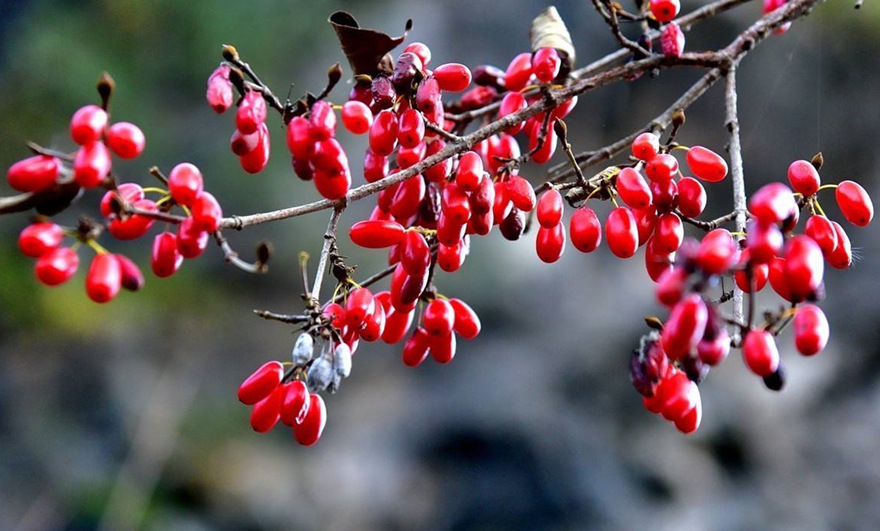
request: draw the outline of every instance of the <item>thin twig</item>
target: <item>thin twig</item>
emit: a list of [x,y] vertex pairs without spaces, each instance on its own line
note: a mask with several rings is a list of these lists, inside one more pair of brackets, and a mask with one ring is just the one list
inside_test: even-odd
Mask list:
[[454,143],[461,142],[461,136],[449,132],[442,128],[425,118],[424,121],[426,129],[440,136],[446,140]]
[[[733,65],[726,75],[726,88],[725,92],[726,110],[726,124],[730,134],[729,143],[729,151],[731,162],[731,176],[733,183],[733,193],[734,215],[737,232],[744,232],[746,228],[746,199],[741,145],[737,106],[736,71],[736,65]],[[738,287],[734,286],[734,306],[733,311],[734,319],[741,322],[743,318],[743,293]],[[750,303],[748,324],[752,325],[754,299],[750,298]]]
[[265,310],[260,310],[256,309],[253,310],[254,314],[264,319],[278,321],[286,323],[304,323],[309,321],[309,316],[305,315],[296,315],[280,314]]
[[213,233],[216,242],[224,254],[225,261],[248,273],[265,273],[267,270],[267,265],[259,262],[251,263],[243,260],[239,257],[238,253],[233,250],[226,239],[222,234],[221,230],[219,229]]
[[685,216],[678,210],[676,210],[676,214],[681,218],[683,222],[690,224],[707,232],[713,230],[730,221],[736,219],[738,215],[743,214],[744,213],[736,210],[725,215],[709,221],[705,221],[692,218]]
[[[224,54],[224,58],[243,72],[258,86],[263,97],[270,106],[276,109],[279,113],[284,114],[284,106],[279,99],[261,79],[257,75],[248,63],[241,60],[236,51],[235,55],[229,54]],[[228,48],[229,47],[224,47],[224,51]]]
[[330,217],[327,228],[324,235],[324,242],[320,256],[313,286],[309,295],[314,300],[320,300],[320,292],[330,253],[335,246],[336,235],[338,222],[344,209],[345,208],[340,206],[334,209]]

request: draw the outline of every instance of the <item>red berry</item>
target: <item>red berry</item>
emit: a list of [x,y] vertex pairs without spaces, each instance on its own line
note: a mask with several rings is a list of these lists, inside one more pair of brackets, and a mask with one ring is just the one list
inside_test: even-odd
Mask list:
[[[108,231],[116,238],[122,240],[131,240],[136,239],[144,235],[151,227],[154,222],[154,218],[140,215],[132,215],[125,219],[117,218],[112,221],[108,227]],[[158,209],[154,201],[147,199],[141,199],[133,202],[132,206],[140,210],[148,212],[158,212]],[[124,185],[120,185],[120,193]]]
[[661,36],[661,46],[664,56],[671,58],[676,58],[680,57],[684,50],[685,46],[685,37],[680,27],[675,22],[671,22],[663,28]]
[[737,257],[738,246],[727,229],[719,228],[711,231],[704,236],[697,251],[696,262],[706,274],[722,274],[729,270],[736,261]]
[[400,145],[404,148],[413,148],[419,145],[423,141],[425,134],[425,126],[423,116],[418,110],[412,109],[407,109],[400,114],[398,124],[397,135],[397,139]]
[[689,276],[688,271],[680,267],[675,267],[660,275],[655,288],[655,294],[658,302],[666,306],[671,307],[677,304],[682,298]]
[[458,166],[455,179],[456,183],[465,191],[472,192],[479,188],[483,179],[483,163],[481,157],[476,152],[468,151],[461,155]]
[[[674,179],[669,179],[665,181],[650,181],[650,186],[653,198],[653,203],[656,208],[656,211],[661,213],[671,211],[678,205],[678,187]],[[649,208],[643,210],[648,211],[653,210]]]
[[236,115],[236,128],[243,134],[251,134],[257,131],[260,126],[266,121],[267,111],[266,103],[261,93],[254,91],[249,91],[243,96]]
[[108,116],[105,110],[96,105],[86,105],[75,112],[71,120],[70,127],[70,132],[72,140],[82,146],[93,143],[101,139],[107,126]]
[[528,212],[534,209],[536,205],[536,195],[530,183],[522,177],[514,174],[506,183],[506,194],[515,207],[521,211]]
[[386,323],[386,314],[384,306],[378,302],[374,302],[374,312],[362,325],[358,330],[360,338],[367,342],[375,342],[383,336]]
[[668,213],[660,216],[657,222],[653,238],[653,246],[656,251],[669,254],[674,252],[680,247],[684,237],[684,228],[680,217],[674,213]]
[[339,303],[329,303],[322,311],[323,317],[327,319],[331,324],[334,327],[340,332],[345,325],[347,320],[346,317],[346,311]]
[[807,221],[805,225],[805,234],[814,240],[818,244],[824,256],[832,253],[837,245],[837,233],[831,221],[826,217],[819,215],[812,215]]
[[191,214],[194,219],[193,223],[195,228],[206,232],[213,233],[219,228],[220,221],[222,218],[222,209],[214,196],[208,192],[204,191],[190,203]]
[[429,351],[433,359],[437,362],[443,364],[451,362],[455,355],[456,351],[456,338],[452,332],[442,335],[434,335],[428,337]]
[[221,114],[227,110],[232,106],[234,97],[233,90],[233,86],[229,79],[230,67],[224,63],[216,69],[209,77],[207,82],[206,99],[208,103],[216,113]]
[[625,207],[618,207],[611,211],[606,219],[605,228],[605,235],[608,246],[614,255],[620,258],[629,258],[634,255],[638,247],[638,232],[635,218],[631,210]]
[[135,263],[125,256],[117,253],[116,258],[119,263],[121,272],[121,284],[124,289],[134,292],[139,290],[145,285],[145,279],[140,269]]
[[350,132],[354,134],[359,135],[367,133],[372,125],[373,117],[372,113],[368,106],[361,101],[351,100],[342,105],[342,121],[345,128]]
[[177,244],[178,250],[183,257],[187,259],[195,258],[201,255],[208,245],[209,235],[207,232],[195,228],[193,217],[187,217],[179,224],[177,234]]
[[692,146],[687,153],[687,159],[688,165],[692,172],[697,178],[710,182],[718,182],[724,179],[728,172],[728,167],[726,161],[719,155],[713,151],[701,146]]
[[754,217],[768,224],[780,223],[792,215],[792,212],[798,209],[791,190],[785,185],[781,183],[771,183],[762,187],[756,192],[752,196],[749,202],[749,210]]
[[429,335],[423,328],[419,327],[407,341],[404,345],[402,355],[404,364],[410,367],[415,367],[421,364],[427,356],[429,345]]
[[532,65],[532,58],[530,53],[521,53],[514,57],[507,69],[505,75],[505,88],[509,91],[521,91],[526,85],[533,72]]
[[791,163],[788,169],[788,179],[791,186],[794,191],[800,193],[806,197],[814,195],[819,189],[821,182],[817,169],[808,161],[804,160],[798,160]]
[[[735,281],[740,290],[747,292],[759,292],[764,288],[768,280],[769,272],[769,266],[765,263],[757,263],[750,260],[751,256],[750,248],[741,251],[738,263],[743,269],[735,271]],[[746,267],[751,273],[747,274]]]
[[849,267],[852,263],[852,252],[850,239],[840,224],[836,222],[832,221],[837,237],[837,245],[833,251],[825,257],[831,266],[839,269],[844,269]]
[[116,256],[109,253],[103,253],[95,256],[90,265],[86,278],[86,292],[89,298],[95,302],[100,303],[104,303],[110,301],[117,295],[121,288],[122,276],[121,268]]
[[61,168],[61,163],[59,159],[45,155],[36,155],[17,162],[10,167],[7,172],[7,182],[13,189],[23,192],[39,192],[54,187]]
[[288,123],[286,137],[286,141],[291,154],[297,159],[303,161],[307,161],[311,159],[314,153],[315,147],[315,143],[311,135],[311,126],[308,120],[300,116],[296,116]]
[[139,127],[129,122],[118,122],[109,127],[106,132],[106,142],[109,148],[119,157],[125,159],[132,159],[138,157],[143,151],[145,147],[145,136]]
[[545,137],[544,143],[538,149],[538,138],[540,129],[540,125],[536,125],[531,131],[529,138],[529,149],[532,153],[531,160],[538,164],[543,164],[550,160],[555,152],[558,142],[558,138],[553,127],[548,126]]
[[420,82],[416,94],[416,108],[427,115],[442,108],[442,103],[440,90],[438,82],[433,76],[429,76]]
[[407,231],[403,237],[400,249],[400,262],[409,275],[420,276],[427,274],[431,259],[431,252],[427,242],[421,233],[414,231]]
[[169,174],[168,179],[168,189],[173,199],[179,204],[186,206],[190,206],[203,191],[203,178],[199,169],[194,165],[190,163],[180,163],[173,168]]
[[669,154],[658,154],[648,161],[645,171],[650,180],[660,183],[665,183],[672,179],[679,169],[679,165],[677,159],[673,156]]
[[550,83],[556,78],[559,73],[561,65],[561,59],[556,49],[551,47],[539,48],[533,55],[532,60],[532,65],[533,71],[537,79],[542,83]]
[[766,377],[772,374],[777,370],[780,361],[778,351],[772,334],[766,330],[757,330],[753,329],[746,333],[742,350],[745,363],[750,370],[757,375],[762,377]]
[[646,162],[658,155],[660,146],[658,137],[653,132],[646,132],[640,134],[633,140],[631,148],[633,156],[634,156],[638,159]]
[[[499,108],[498,119],[500,119],[526,108],[527,104],[525,97],[519,91],[507,92],[502,99]],[[524,122],[519,122],[504,131],[508,134],[514,135],[520,132],[524,126]]]
[[622,200],[629,206],[634,209],[644,209],[651,205],[653,200],[652,194],[650,188],[645,180],[639,172],[633,168],[628,167],[622,169],[617,177],[616,184],[616,188]]
[[304,381],[296,380],[291,382],[284,384],[284,395],[281,410],[281,416],[280,420],[287,426],[292,426],[302,424],[306,416],[309,409],[311,397]]
[[821,250],[816,242],[807,236],[800,235],[790,238],[786,245],[785,252],[785,276],[793,300],[803,300],[815,293],[822,281],[824,272],[824,260]]
[[644,255],[646,271],[653,282],[657,282],[666,271],[673,268],[673,263],[675,259],[675,253],[665,252],[657,249],[653,237],[647,243]]
[[428,303],[424,310],[422,326],[427,333],[435,336],[448,334],[452,331],[455,321],[455,312],[453,307],[448,300],[438,298]]
[[109,217],[113,214],[113,210],[111,204],[115,197],[120,198],[127,203],[132,204],[143,199],[144,195],[142,187],[135,183],[123,183],[118,185],[115,191],[109,191],[105,193],[100,204],[100,208],[101,214],[105,217]]
[[549,189],[542,194],[536,205],[536,216],[541,226],[550,229],[560,224],[563,213],[563,198],[559,191],[555,189]]
[[437,238],[440,243],[449,247],[454,246],[460,242],[465,236],[467,227],[467,223],[458,223],[453,219],[442,213],[438,221],[437,228]]
[[238,129],[235,129],[230,139],[230,147],[232,152],[236,155],[240,157],[247,155],[256,149],[260,141],[261,136],[260,131],[247,135],[242,134]]
[[350,237],[355,244],[366,248],[385,248],[400,243],[404,236],[404,227],[395,221],[361,221],[354,224],[350,230]]
[[651,0],[650,5],[651,12],[656,19],[661,23],[665,23],[669,22],[675,18],[679,12],[680,8],[680,4],[679,0]]
[[664,325],[661,337],[662,345],[664,350],[672,361],[678,360],[694,350],[704,334],[708,319],[708,311],[705,303],[699,294],[690,294],[672,308],[670,315]]
[[426,192],[426,186],[420,174],[401,182],[393,198],[390,208],[390,213],[396,218],[402,220],[406,220],[418,213],[421,204]]
[[797,308],[797,312],[793,323],[795,339],[795,344],[798,351],[805,356],[812,356],[822,351],[827,344],[830,334],[828,322],[822,310],[817,306],[810,304],[804,304]]
[[457,92],[465,90],[471,82],[471,71],[464,65],[456,63],[449,63],[438,66],[434,69],[432,74],[437,81],[441,91]]
[[111,156],[109,151],[102,141],[96,141],[83,146],[78,151],[73,166],[75,182],[84,188],[93,188],[99,186],[109,174],[111,167]]
[[365,156],[363,168],[364,168],[364,176],[367,182],[375,182],[387,176],[389,167],[388,162],[388,158],[385,156],[378,155],[367,149]]
[[451,246],[448,246],[441,243],[438,248],[437,263],[443,271],[450,272],[456,272],[463,264],[466,257],[466,251],[462,240]]
[[414,319],[415,311],[409,311],[405,312],[399,311],[395,308],[389,302],[389,306],[386,310],[386,318],[385,329],[381,338],[385,343],[392,344],[398,343],[408,331]]
[[75,274],[79,264],[79,258],[75,251],[67,247],[57,247],[42,255],[37,261],[35,265],[35,272],[37,277],[40,282],[47,286],[57,286],[67,281]]
[[164,278],[173,275],[179,268],[183,260],[183,256],[179,252],[177,246],[177,238],[175,234],[170,232],[164,232],[156,235],[152,249],[151,262],[151,267],[154,273],[157,277]]
[[698,358],[705,364],[711,366],[715,366],[721,363],[727,356],[730,350],[730,339],[729,334],[726,329],[720,328],[714,337],[710,338],[708,333],[698,344],[697,347]]
[[455,313],[454,327],[454,331],[467,341],[473,339],[481,332],[481,323],[477,314],[470,306],[460,299],[448,299]]
[[[453,162],[451,158],[435,164],[427,169],[423,174],[428,181],[433,182],[443,182],[448,176],[451,171]],[[426,158],[431,156],[443,150],[446,146],[443,140],[437,139],[432,141],[427,145],[425,153]]]
[[677,429],[684,434],[689,434],[694,432],[700,427],[702,416],[702,407],[699,393],[699,389],[692,381],[691,391],[696,397],[694,403],[695,403],[694,407],[674,421],[674,424]]
[[759,220],[751,220],[747,226],[747,230],[746,245],[750,252],[752,262],[760,264],[767,263],[780,253],[782,247],[784,238],[781,231],[778,229],[776,224],[763,222]]
[[38,258],[59,246],[64,237],[63,229],[59,226],[50,222],[40,222],[28,226],[21,231],[18,241],[19,248],[24,255],[31,257]]
[[379,113],[375,118],[369,133],[369,144],[372,151],[379,155],[386,156],[392,153],[397,144],[398,126],[398,121],[396,116],[393,111],[385,110]]
[[333,201],[343,198],[349,191],[351,184],[351,176],[349,171],[328,171],[321,169],[316,169],[314,175],[314,182],[316,189],[324,198]]
[[441,207],[443,215],[450,222],[456,225],[463,225],[467,223],[471,216],[471,212],[470,201],[464,190],[459,186],[457,182],[449,182],[443,188],[441,196]]
[[873,217],[873,205],[869,195],[863,187],[854,181],[848,180],[840,182],[835,193],[837,203],[846,220],[857,226],[865,226],[869,224]]
[[772,259],[769,263],[768,279],[773,290],[784,299],[791,301],[792,299],[789,286],[785,274],[785,258],[777,257]]
[[634,210],[633,213],[636,220],[638,236],[638,244],[641,246],[648,242],[650,237],[653,235],[658,218],[656,209],[652,207],[639,210]]
[[310,395],[309,407],[305,417],[301,424],[295,424],[293,430],[296,441],[303,446],[310,446],[316,443],[320,438],[326,424],[327,417],[326,406],[321,396],[314,393]]
[[323,100],[318,100],[311,106],[309,121],[311,126],[310,133],[313,141],[319,141],[326,140],[334,136],[336,125],[336,116],[331,104]]
[[657,394],[660,401],[660,413],[666,419],[674,422],[682,417],[689,411],[695,407],[698,394],[694,395],[691,389],[696,388],[696,384],[689,380],[686,374],[682,371],[678,371],[668,377],[663,379],[658,387]]
[[252,405],[269,396],[280,384],[284,374],[284,369],[281,363],[277,361],[271,361],[266,363],[259,368],[246,379],[241,384],[238,391],[238,400],[247,405]]
[[432,56],[431,52],[428,46],[420,42],[413,42],[406,46],[403,53],[413,53],[420,59],[424,67],[427,68]]
[[375,309],[375,302],[371,291],[366,288],[357,288],[349,292],[346,303],[346,323],[356,329],[360,327],[368,317],[374,313]]
[[536,242],[536,249],[538,257],[545,263],[554,263],[560,258],[564,251],[565,245],[565,227],[561,222],[556,225],[549,228],[543,226],[539,227]]
[[697,180],[690,177],[682,177],[678,183],[678,206],[679,210],[685,217],[694,218],[698,217],[706,207],[707,201],[707,196],[704,186]]
[[261,172],[265,168],[268,163],[270,152],[270,135],[266,123],[261,123],[257,132],[257,143],[254,149],[240,157],[240,165],[247,173],[254,174]]

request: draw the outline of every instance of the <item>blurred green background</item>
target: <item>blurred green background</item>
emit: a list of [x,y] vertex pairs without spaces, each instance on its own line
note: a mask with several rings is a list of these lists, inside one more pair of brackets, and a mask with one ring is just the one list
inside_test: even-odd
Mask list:
[[[880,523],[880,459],[875,448],[880,426],[880,334],[877,327],[880,250],[876,226],[848,231],[861,258],[849,272],[827,271],[825,308],[833,330],[827,352],[808,360],[796,356],[789,333],[779,343],[791,377],[783,394],[770,393],[733,356],[701,386],[705,421],[696,435],[683,437],[669,424],[644,411],[628,380],[627,363],[642,331],[641,316],[658,312],[640,258],[619,262],[604,249],[588,257],[569,250],[559,263],[547,267],[535,257],[532,234],[513,244],[494,235],[476,240],[462,272],[438,277],[442,292],[469,300],[483,318],[484,332],[475,342],[461,342],[454,364],[406,369],[399,360],[400,346],[360,345],[351,378],[327,401],[330,420],[317,446],[301,448],[284,428],[259,437],[247,425],[248,410],[234,399],[238,383],[264,360],[287,358],[294,339],[289,327],[255,318],[254,307],[295,314],[301,307],[296,255],[303,249],[317,256],[327,216],[322,213],[228,235],[246,257],[257,240],[271,239],[277,252],[268,275],[250,276],[225,264],[214,246],[170,279],[149,278],[145,290],[98,307],[83,294],[83,272],[61,289],[39,287],[14,241],[27,215],[0,218],[0,500],[0,529],[772,529],[870,529]],[[26,156],[25,140],[71,150],[66,123],[79,106],[96,101],[93,83],[107,69],[118,82],[112,117],[139,124],[148,137],[145,155],[115,168],[125,179],[151,185],[147,167],[197,163],[227,213],[247,214],[317,199],[314,187],[293,177],[278,118],[270,117],[275,148],[269,167],[259,176],[246,175],[227,147],[233,119],[215,115],[204,102],[205,79],[219,62],[220,44],[233,43],[278,95],[322,89],[326,67],[343,59],[326,16],[338,9],[350,10],[362,24],[398,35],[409,17],[416,23],[409,38],[430,44],[435,62],[505,65],[528,46],[528,22],[546,5],[538,2],[392,1],[361,2],[112,0],[0,1],[0,168]],[[826,182],[854,178],[880,198],[876,139],[880,137],[879,6],[871,2],[854,12],[852,0],[836,0],[751,54],[738,72],[747,190],[784,177],[789,162],[824,151]],[[583,96],[568,123],[576,151],[599,147],[639,127],[670,104],[701,72],[677,70]],[[615,42],[585,0],[556,3],[571,31],[581,65],[614,49]],[[721,88],[715,88],[690,110],[680,141],[723,149],[726,141]],[[689,33],[688,50],[718,48],[760,15],[753,2]],[[356,249],[343,237],[342,249],[365,275],[384,264],[383,253]],[[730,181],[709,187],[712,216],[729,210]],[[108,242],[148,269],[149,244]],[[357,182],[365,139],[345,137]],[[371,199],[347,209],[342,229],[369,214]],[[81,200],[77,212],[95,209],[98,194]],[[340,83],[331,98],[342,102],[349,87]],[[544,170],[529,167],[524,174],[539,180]],[[825,210],[839,217],[830,195]],[[685,12],[700,3],[684,0]]]

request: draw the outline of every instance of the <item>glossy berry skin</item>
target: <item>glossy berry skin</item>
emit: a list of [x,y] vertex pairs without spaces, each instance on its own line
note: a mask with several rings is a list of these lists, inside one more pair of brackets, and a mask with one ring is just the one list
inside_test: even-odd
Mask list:
[[420,326],[405,343],[402,352],[402,358],[405,365],[409,367],[416,367],[424,361],[428,353],[430,335]]
[[638,232],[635,218],[631,210],[625,207],[618,207],[611,211],[606,219],[605,228],[605,237],[609,248],[616,257],[625,259],[633,256],[638,248]]
[[813,164],[805,160],[798,160],[791,163],[787,172],[789,182],[793,190],[807,197],[814,195],[818,190],[821,184],[820,176]]
[[306,415],[301,424],[294,425],[293,430],[296,441],[303,446],[310,446],[316,443],[320,439],[327,421],[327,415],[326,406],[321,396],[314,393],[310,395],[309,407]]
[[448,63],[436,67],[432,74],[437,81],[442,91],[457,92],[465,90],[470,85],[472,76],[470,70],[464,65],[456,63]]
[[776,257],[769,262],[768,267],[768,279],[772,289],[780,296],[787,301],[791,301],[792,297],[785,273],[785,259],[781,257]]
[[697,263],[704,272],[708,274],[722,274],[728,270],[735,262],[737,258],[737,245],[729,231],[720,227],[711,231],[704,236],[697,251],[696,259]]
[[139,291],[145,284],[145,280],[140,268],[131,260],[122,254],[117,254],[116,258],[119,264],[121,273],[121,284],[124,289],[134,292]]
[[305,383],[300,379],[284,384],[284,395],[281,408],[281,422],[288,426],[292,426],[300,424],[305,420],[310,404],[310,400],[311,396]]
[[771,183],[764,186],[754,193],[749,202],[749,210],[754,217],[767,224],[780,223],[790,216],[793,211],[798,209],[791,190],[785,185],[781,183]]
[[563,213],[563,198],[559,191],[555,189],[549,189],[543,193],[537,202],[536,209],[536,216],[539,223],[542,227],[550,229],[560,224]]
[[267,124],[263,123],[259,127],[257,133],[253,133],[257,136],[257,142],[253,149],[240,157],[240,166],[248,173],[255,174],[260,172],[267,166],[270,154],[270,136]]
[[559,73],[561,65],[561,59],[556,49],[551,47],[539,48],[533,55],[532,62],[533,71],[538,81],[545,84],[550,83],[556,78]]
[[124,159],[133,159],[139,156],[143,151],[145,147],[145,136],[139,127],[129,122],[119,122],[112,125],[107,129],[105,139],[107,145],[114,154]]
[[54,187],[61,168],[61,163],[59,159],[45,155],[36,155],[17,162],[10,167],[7,172],[7,182],[13,189],[23,192],[38,192]]
[[820,248],[810,237],[802,235],[791,237],[785,246],[785,276],[793,300],[803,300],[815,293],[822,281],[824,272],[824,259]]
[[77,183],[84,188],[93,188],[99,186],[109,174],[111,167],[111,157],[110,152],[102,141],[95,141],[80,148],[74,161],[73,167],[74,171],[74,178]]
[[222,217],[222,209],[214,196],[208,192],[203,191],[191,202],[190,206],[195,228],[206,232],[213,233],[219,228],[219,224]]
[[543,226],[539,227],[536,242],[536,251],[539,258],[546,263],[553,263],[559,260],[563,253],[565,248],[565,226],[561,223],[549,228]]
[[455,244],[451,246],[440,244],[438,250],[437,259],[437,263],[443,271],[452,273],[459,270],[464,263],[466,256],[466,251],[461,240]]
[[180,163],[173,168],[169,174],[168,179],[168,189],[173,199],[179,204],[186,206],[190,206],[203,191],[203,178],[199,169],[194,165],[190,163]]
[[668,213],[660,216],[657,222],[653,239],[653,246],[656,251],[668,254],[674,252],[681,246],[684,236],[684,228],[680,217],[674,213]]
[[179,253],[186,259],[191,259],[199,256],[203,253],[207,246],[209,241],[209,234],[194,227],[194,221],[192,217],[187,217],[178,225],[177,236],[177,245]]
[[334,136],[337,122],[335,112],[330,103],[324,100],[319,100],[312,105],[309,116],[310,129],[310,133],[312,140],[317,142],[329,139]]
[[864,188],[856,182],[850,180],[846,180],[839,183],[835,193],[836,200],[839,207],[845,218],[854,225],[862,227],[867,226],[873,218],[874,209],[872,201]]
[[554,128],[549,127],[546,133],[546,137],[544,142],[538,149],[538,136],[541,125],[536,123],[529,136],[529,148],[530,152],[534,151],[532,154],[532,161],[538,164],[542,164],[548,162],[552,157],[555,152],[558,142],[558,137]]
[[100,207],[101,214],[105,217],[109,217],[114,213],[111,205],[115,198],[120,198],[126,202],[132,204],[145,198],[142,187],[135,183],[120,183],[115,191],[107,191],[101,200]]
[[19,248],[23,254],[30,257],[37,258],[58,247],[64,238],[62,227],[50,222],[33,223],[21,231],[18,241]]
[[473,151],[467,151],[460,158],[455,180],[458,185],[466,192],[474,192],[479,188],[483,180],[483,163],[480,155]]
[[[667,212],[671,211],[677,206],[678,200],[678,187],[674,179],[669,179],[665,181],[660,181],[650,180],[650,186],[653,198],[653,202],[657,212]],[[649,208],[644,210],[653,210]]]
[[706,305],[699,294],[694,293],[686,297],[674,306],[664,326],[661,337],[662,345],[670,360],[674,361],[679,359],[691,352],[703,337],[708,319],[708,310]]
[[779,229],[776,224],[762,222],[758,220],[750,220],[747,226],[746,246],[749,250],[751,254],[751,259],[754,263],[761,264],[770,262],[773,258],[779,254],[782,249],[784,238],[782,233]]
[[533,72],[532,63],[532,58],[530,53],[521,53],[514,57],[507,69],[505,75],[505,88],[509,91],[521,91],[526,85]]
[[807,221],[805,225],[804,233],[815,241],[825,256],[832,253],[838,244],[837,233],[831,221],[826,217],[819,215],[813,215]]
[[448,221],[456,225],[463,225],[467,223],[471,216],[471,208],[469,199],[464,190],[459,186],[457,182],[451,182],[444,185],[441,195],[441,207],[443,215]]
[[415,276],[421,276],[426,274],[430,265],[431,259],[431,254],[429,246],[423,235],[415,231],[407,231],[403,237],[400,250],[400,262],[408,274]]
[[404,53],[414,53],[421,61],[423,67],[427,68],[431,60],[432,56],[431,52],[428,46],[420,42],[412,42],[404,48]]
[[[524,96],[519,92],[509,92],[504,95],[501,101],[499,108],[498,117],[499,119],[523,109],[528,105]],[[506,134],[514,135],[520,132],[524,126],[524,122],[520,122],[505,130]]]
[[286,142],[291,153],[296,159],[306,161],[310,160],[314,153],[315,147],[315,143],[311,135],[311,126],[308,120],[300,116],[296,116],[288,123],[286,137]]
[[267,114],[267,110],[266,103],[261,94],[255,91],[249,91],[243,97],[238,109],[236,116],[236,128],[243,134],[251,134],[256,132],[261,124],[265,122]]
[[358,328],[363,324],[368,317],[372,315],[375,310],[375,302],[372,292],[366,288],[357,288],[349,292],[346,303],[346,322],[351,326]]
[[458,298],[448,299],[455,313],[454,326],[454,331],[463,338],[470,341],[479,335],[481,328],[481,323],[479,318],[475,311],[466,303]]
[[747,366],[752,372],[761,377],[766,377],[774,373],[777,369],[780,363],[779,354],[773,336],[769,331],[760,329],[753,329],[746,333],[742,350],[744,360]]
[[687,159],[688,165],[694,175],[698,178],[708,182],[719,182],[725,178],[728,172],[728,166],[725,160],[719,155],[710,149],[700,146],[692,146],[687,153]]
[[398,126],[398,120],[396,115],[391,110],[383,110],[375,117],[369,133],[369,141],[370,149],[375,153],[382,156],[387,156],[392,153],[397,144]]
[[406,148],[414,148],[420,144],[423,140],[425,135],[425,126],[423,117],[421,113],[414,109],[407,109],[400,114],[398,125],[397,139],[401,147]]
[[[769,266],[765,263],[756,263],[750,260],[751,256],[750,249],[747,248],[741,251],[738,264],[745,269],[736,271],[734,276],[737,286],[744,292],[759,292],[764,288],[768,280],[769,274]],[[749,276],[745,268],[749,268],[751,272]]]
[[646,244],[654,232],[658,218],[656,209],[650,206],[649,208],[640,210],[633,210],[633,214],[636,220],[639,246]]
[[690,177],[682,177],[678,183],[678,206],[679,210],[685,217],[694,218],[698,217],[705,209],[707,202],[707,196],[704,186],[697,180]]
[[429,351],[432,357],[437,363],[444,364],[451,362],[454,358],[456,351],[456,337],[452,332],[442,335],[429,335],[428,339]]
[[707,365],[712,366],[716,366],[722,362],[727,356],[730,350],[730,339],[729,334],[726,329],[721,328],[714,337],[710,338],[708,334],[697,344],[697,354],[700,360]]
[[350,233],[351,240],[357,245],[362,247],[374,249],[391,247],[400,243],[404,236],[405,227],[394,221],[373,221],[367,220],[355,223],[351,228]]
[[681,267],[675,267],[663,273],[658,279],[655,289],[655,295],[659,303],[671,308],[677,304],[682,298],[689,277],[688,271]]
[[622,200],[631,208],[639,210],[644,209],[651,205],[653,201],[653,196],[649,186],[645,180],[639,172],[633,168],[626,167],[622,169],[618,175],[616,181],[616,189]]
[[115,255],[108,253],[103,253],[95,256],[90,265],[86,278],[86,292],[89,298],[95,302],[100,303],[106,303],[113,299],[119,292],[121,288],[122,274],[120,265]]
[[650,5],[650,10],[653,15],[659,22],[664,23],[669,22],[675,18],[679,12],[680,8],[680,4],[679,0],[651,0]]
[[680,27],[674,21],[664,26],[661,35],[661,48],[664,56],[671,58],[676,58],[680,57],[684,50],[685,46],[685,37]]
[[164,278],[173,275],[179,268],[183,261],[183,257],[179,252],[177,246],[177,239],[175,234],[170,232],[164,232],[156,235],[154,241],[151,257],[151,266],[152,270],[157,277]]
[[264,364],[253,373],[240,385],[237,396],[239,401],[247,405],[253,405],[267,397],[280,385],[284,373],[284,369],[281,363],[277,361],[271,361]]
[[666,271],[673,268],[673,263],[675,259],[674,253],[657,250],[652,237],[647,243],[645,250],[644,257],[646,270],[652,281],[657,282]]
[[279,384],[268,396],[255,404],[252,409],[250,417],[250,423],[252,428],[258,433],[265,433],[272,429],[280,420],[284,398],[286,394],[286,388]]
[[342,121],[344,128],[353,134],[359,135],[367,133],[370,129],[373,120],[373,116],[371,111],[367,105],[360,101],[355,100],[351,100],[343,104],[342,113]]
[[638,159],[646,162],[658,155],[660,147],[658,138],[654,133],[646,132],[637,136],[633,141],[631,147],[632,154]]
[[650,180],[660,183],[665,183],[672,179],[679,169],[679,165],[677,159],[673,156],[669,154],[659,154],[648,161],[645,170],[647,175]]
[[388,344],[395,344],[401,341],[408,331],[412,324],[415,315],[414,311],[403,312],[396,309],[391,305],[389,300],[389,305],[386,309],[386,319],[385,328],[382,335],[382,341]]
[[453,307],[448,300],[438,298],[428,303],[424,310],[422,326],[429,335],[436,336],[448,335],[453,329],[455,321],[455,312]]
[[826,255],[826,259],[831,266],[840,269],[848,268],[852,263],[852,256],[851,243],[849,238],[842,226],[836,222],[832,221],[837,237],[837,246],[830,254]]
[[101,139],[104,133],[108,120],[108,116],[106,111],[97,105],[86,105],[75,112],[71,120],[70,127],[70,134],[73,141],[82,146],[95,142]]
[[[145,234],[153,225],[155,219],[145,216],[137,215],[133,215],[123,220],[119,218],[112,220],[108,227],[108,231],[116,238],[120,240],[131,240],[139,238]],[[157,212],[158,209],[154,201],[147,199],[141,199],[131,203],[135,208],[149,212]]]
[[233,90],[233,86],[229,79],[230,67],[224,63],[216,69],[209,77],[207,83],[206,96],[206,100],[213,110],[218,114],[222,114],[232,106],[234,97]]
[[817,306],[810,304],[805,304],[798,307],[793,323],[795,342],[795,346],[800,353],[805,356],[812,356],[822,351],[827,344],[830,333],[829,325],[823,311]]
[[508,197],[516,208],[525,212],[529,212],[535,208],[536,204],[536,196],[534,190],[527,180],[520,176],[514,174],[506,183],[506,192]]
[[57,286],[67,281],[76,273],[79,263],[79,258],[75,251],[67,247],[57,247],[42,255],[37,261],[35,265],[35,272],[37,277],[40,282],[47,286]]

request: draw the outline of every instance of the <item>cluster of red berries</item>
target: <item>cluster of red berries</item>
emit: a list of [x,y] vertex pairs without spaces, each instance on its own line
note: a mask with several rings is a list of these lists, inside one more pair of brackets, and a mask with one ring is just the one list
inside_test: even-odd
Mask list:
[[[270,153],[270,135],[266,124],[267,112],[267,105],[262,93],[247,86],[245,92],[238,102],[236,116],[236,128],[230,139],[230,148],[239,159],[241,167],[247,172],[253,174],[261,172],[267,165]],[[206,96],[207,102],[218,114],[222,114],[232,106],[234,98],[234,86],[230,79],[231,69],[228,64],[222,64],[208,77]]]

